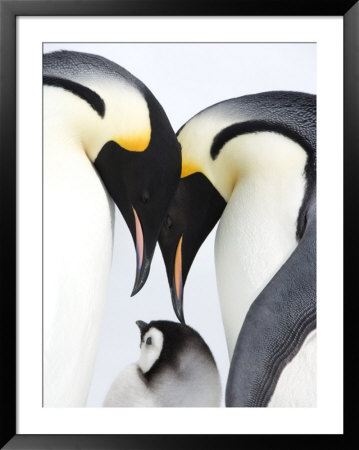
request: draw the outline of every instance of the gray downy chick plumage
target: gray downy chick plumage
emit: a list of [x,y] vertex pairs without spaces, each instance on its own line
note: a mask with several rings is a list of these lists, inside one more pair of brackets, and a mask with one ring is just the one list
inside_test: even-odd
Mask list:
[[136,322],[140,329],[141,335],[141,352],[139,360],[123,369],[110,387],[104,402],[103,406],[108,407],[219,407],[221,402],[221,386],[219,373],[213,356],[208,346],[197,332],[189,326],[169,321],[160,320],[147,323],[140,321]]

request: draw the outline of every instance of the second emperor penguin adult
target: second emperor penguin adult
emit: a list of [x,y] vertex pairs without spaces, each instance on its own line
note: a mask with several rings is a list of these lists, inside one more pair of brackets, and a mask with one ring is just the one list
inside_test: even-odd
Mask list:
[[140,329],[141,337],[141,352],[138,362],[127,366],[114,381],[108,392],[103,405],[107,407],[219,407],[221,402],[221,386],[219,373],[211,351],[200,335],[193,329],[186,325],[169,321],[160,320],[147,323],[140,321],[136,322]]
[[180,174],[181,158],[180,149],[175,134],[161,105],[147,87],[124,68],[101,56],[73,51],[57,51],[43,55],[43,96],[44,126],[43,143],[44,165],[44,406],[57,407],[85,406],[94,365],[105,302],[112,254],[113,234],[113,204],[117,205],[130,231],[136,249],[135,282],[132,295],[139,291],[146,281],[160,228],[168,206],[177,186]]
[[282,91],[274,91],[249,95],[220,102],[198,113],[179,130],[178,137],[182,147],[182,169],[181,180],[159,239],[171,290],[173,307],[179,319],[183,321],[183,290],[190,267],[199,248],[219,219],[215,247],[216,278],[231,365],[226,390],[226,406],[314,406],[316,393],[315,331],[316,327],[316,96],[306,93]]

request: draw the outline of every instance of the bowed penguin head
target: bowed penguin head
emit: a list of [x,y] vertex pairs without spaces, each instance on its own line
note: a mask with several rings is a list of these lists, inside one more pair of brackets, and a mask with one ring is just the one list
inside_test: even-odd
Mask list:
[[[297,234],[298,239],[303,235],[307,202],[315,185],[315,153],[316,141],[315,118],[316,99],[314,95],[299,92],[281,91],[271,91],[225,100],[200,111],[180,128],[177,135],[182,151],[181,179],[170,206],[159,237],[159,243],[166,268],[174,311],[180,321],[184,322],[183,307],[183,291],[188,273],[199,248],[221,217],[224,210],[229,203],[233,192],[242,181],[254,177],[265,182],[268,177],[268,173],[277,174],[280,181],[283,173],[299,172],[306,185],[303,206],[299,212]],[[250,194],[246,201],[251,204]],[[234,211],[231,217],[236,220]]]
[[58,51],[43,55],[43,74],[44,90],[51,103],[51,117],[56,116],[60,127],[67,133],[68,139],[72,139],[79,143],[96,169],[107,190],[121,212],[130,230],[136,249],[136,277],[132,295],[138,292],[146,281],[159,232],[171,199],[174,194],[179,180],[181,167],[181,154],[179,145],[174,132],[163,108],[148,88],[139,80],[126,70],[113,62],[97,55],[71,51]]

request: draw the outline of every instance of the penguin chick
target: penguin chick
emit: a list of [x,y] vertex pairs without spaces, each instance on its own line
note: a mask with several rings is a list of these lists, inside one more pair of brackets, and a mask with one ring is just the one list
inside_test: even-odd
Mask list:
[[186,325],[169,321],[152,321],[148,324],[142,321],[136,322],[140,330],[141,336],[140,347],[141,351],[139,360],[135,363],[129,365],[120,373],[111,386],[103,403],[103,407],[219,407],[221,400],[221,386],[219,373],[211,351],[198,332]]

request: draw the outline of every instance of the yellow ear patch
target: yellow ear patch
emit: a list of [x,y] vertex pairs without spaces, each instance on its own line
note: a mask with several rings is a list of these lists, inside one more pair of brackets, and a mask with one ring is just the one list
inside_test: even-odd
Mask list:
[[181,178],[187,177],[188,176],[194,173],[199,172],[203,172],[198,164],[191,161],[186,160],[182,160],[182,167]]
[[151,136],[151,130],[147,130],[141,133],[134,133],[121,135],[113,139],[113,141],[120,145],[123,148],[129,151],[137,152],[141,152],[146,150],[150,142]]

